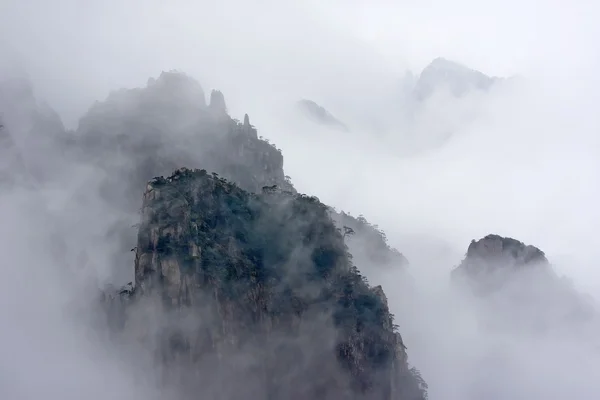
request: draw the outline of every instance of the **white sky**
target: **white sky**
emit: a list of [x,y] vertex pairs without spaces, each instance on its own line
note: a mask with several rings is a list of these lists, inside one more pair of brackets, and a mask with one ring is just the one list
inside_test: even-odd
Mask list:
[[94,99],[102,98],[108,90],[120,87],[143,84],[148,76],[155,75],[163,69],[177,68],[188,71],[208,86],[214,85],[227,90],[230,98],[237,97],[234,88],[243,88],[244,93],[269,86],[276,90],[306,89],[335,91],[349,79],[374,80],[371,74],[399,76],[406,66],[418,71],[437,55],[455,59],[489,74],[506,75],[517,73],[567,80],[574,75],[590,77],[598,65],[598,49],[594,42],[599,30],[595,23],[598,10],[597,2],[587,1],[562,2],[516,1],[357,1],[271,1],[242,2],[238,0],[213,1],[99,0],[88,1],[62,0],[53,2],[29,0],[3,0],[0,15],[0,44],[21,55],[38,85],[39,91],[60,110],[71,125]]

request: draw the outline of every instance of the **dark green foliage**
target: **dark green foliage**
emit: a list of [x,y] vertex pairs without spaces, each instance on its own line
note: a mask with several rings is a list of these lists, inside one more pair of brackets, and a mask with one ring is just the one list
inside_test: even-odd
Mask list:
[[[389,376],[396,358],[397,345],[392,316],[383,300],[372,290],[351,261],[341,233],[332,222],[328,208],[315,197],[272,190],[257,194],[249,193],[214,174],[210,175],[203,170],[180,169],[167,179],[155,178],[151,183],[158,200],[147,201],[144,205],[155,218],[140,227],[140,242],[147,242],[152,228],[161,232],[155,246],[150,250],[160,258],[176,257],[182,274],[190,275],[201,289],[212,293],[220,304],[235,304],[236,322],[250,331],[258,328],[257,322],[265,317],[278,321],[288,320],[294,316],[322,315],[330,317],[330,324],[337,332],[337,346],[330,352],[350,375],[356,391],[366,392],[380,385],[378,376]],[[190,259],[192,245],[200,249],[199,260]],[[295,335],[289,326],[285,329],[286,335]],[[149,281],[147,276],[138,279]]]

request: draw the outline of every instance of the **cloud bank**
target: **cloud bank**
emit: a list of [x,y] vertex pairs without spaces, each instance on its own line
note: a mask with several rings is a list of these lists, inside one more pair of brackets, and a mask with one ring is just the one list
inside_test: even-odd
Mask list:
[[[600,287],[596,228],[600,222],[600,150],[598,104],[600,55],[596,48],[598,9],[591,2],[574,2],[567,8],[554,1],[541,8],[533,1],[513,3],[441,2],[318,2],[264,1],[252,5],[232,0],[219,2],[99,1],[82,6],[77,2],[8,1],[0,13],[0,71],[6,76],[27,73],[39,99],[44,99],[60,114],[67,127],[74,129],[80,116],[97,100],[122,87],[138,87],[163,70],[180,69],[198,78],[206,90],[217,88],[224,91],[231,115],[241,118],[247,111],[260,132],[283,149],[286,172],[300,191],[317,195],[324,202],[356,214],[362,213],[385,230],[391,243],[409,258],[416,288],[409,291],[394,273],[370,277],[372,283],[383,283],[412,358],[430,385],[430,398],[596,398],[600,359],[593,341],[576,337],[524,337],[510,330],[501,334],[482,331],[479,322],[482,311],[474,299],[454,292],[448,284],[449,270],[461,260],[469,241],[491,232],[512,236],[543,249],[559,273],[571,278],[577,288],[595,295]],[[123,356],[107,352],[99,333],[70,311],[74,307],[84,314],[93,306],[82,300],[98,281],[109,281],[114,261],[105,255],[114,250],[105,237],[112,223],[135,216],[117,214],[97,199],[95,183],[101,173],[89,165],[64,165],[58,148],[39,146],[13,130],[19,153],[35,165],[56,166],[55,178],[37,187],[2,192],[0,248],[7,255],[2,265],[2,338],[0,370],[0,393],[9,398],[75,398],[83,393],[105,397],[149,399],[155,392],[138,378]],[[438,55],[454,59],[491,75],[524,77],[513,87],[458,99],[440,94],[417,111],[409,124],[400,101],[401,81],[407,69],[417,73]],[[312,99],[355,128],[349,133],[314,127],[289,110],[301,98]],[[405,151],[418,138],[419,152]]]

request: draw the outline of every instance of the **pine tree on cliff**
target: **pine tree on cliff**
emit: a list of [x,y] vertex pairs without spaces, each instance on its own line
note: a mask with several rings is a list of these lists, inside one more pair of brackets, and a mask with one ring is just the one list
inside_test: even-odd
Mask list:
[[[135,304],[153,299],[162,303],[170,323],[157,330],[151,326],[131,324],[136,329],[157,334],[157,338],[149,338],[152,349],[159,343],[157,356],[167,371],[190,371],[188,384],[200,398],[214,382],[236,380],[237,384],[217,388],[233,392],[222,398],[233,399],[251,398],[296,399],[367,398],[377,400],[422,400],[426,398],[425,388],[406,361],[406,353],[381,288],[371,288],[351,261],[343,236],[330,218],[328,208],[312,196],[273,191],[257,194],[247,192],[213,173],[182,168],[167,178],[156,178],[150,182],[144,195],[143,211],[136,250],[135,286],[130,314],[140,309]],[[186,320],[185,315],[202,315],[201,321],[210,321],[209,325],[192,328]],[[178,375],[173,378],[181,383],[184,377]],[[235,362],[240,357],[246,359],[244,363]]]

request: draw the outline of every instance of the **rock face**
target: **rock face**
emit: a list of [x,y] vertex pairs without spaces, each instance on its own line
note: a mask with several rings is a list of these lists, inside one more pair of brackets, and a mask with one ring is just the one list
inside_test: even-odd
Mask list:
[[337,129],[343,131],[349,131],[348,127],[344,123],[340,121],[331,114],[323,107],[311,100],[303,99],[297,103],[298,108],[310,119],[315,122],[319,124]]
[[[341,234],[330,218],[328,209],[315,198],[274,189],[253,194],[203,170],[180,169],[168,178],[155,178],[146,186],[135,263],[135,287],[123,326],[125,335],[134,335],[153,351],[164,371],[165,383],[175,386],[179,396],[204,397],[223,399],[425,399],[425,386],[417,371],[408,367],[406,353],[399,334],[395,330],[382,288],[370,288],[350,260]],[[145,303],[160,303],[162,322],[149,322],[140,316]]]
[[213,90],[212,89],[210,98],[209,107],[211,109],[217,113],[225,114],[227,113],[227,109],[223,93],[217,90]]
[[477,241],[473,240],[469,246],[465,258],[454,272],[459,273],[463,273],[474,278],[480,275],[493,274],[501,271],[514,271],[525,268],[539,266],[548,266],[548,262],[543,251],[533,246],[525,244],[512,238],[502,237],[498,235],[491,234]]
[[556,274],[543,251],[533,246],[525,244],[517,240],[492,234],[470,243],[465,259],[452,272],[453,282],[466,284],[477,297],[482,310],[481,319],[486,326],[498,330],[510,329],[524,333],[545,334],[560,332],[580,333],[584,326],[596,318],[595,306],[591,300],[577,291],[569,282]]
[[529,282],[536,277],[543,280],[554,278],[553,271],[543,251],[533,246],[527,245],[513,238],[502,237],[491,233],[478,241],[473,240],[469,246],[465,258],[452,272],[452,278],[468,282],[476,292],[487,295],[492,292],[507,288],[514,282],[522,283]]
[[490,77],[480,72],[457,63],[440,57],[433,60],[421,73],[417,81],[413,90],[414,97],[418,100],[424,100],[428,98],[438,90],[443,89],[449,90],[451,94],[457,97],[461,97],[472,91],[485,91],[491,88],[500,79],[495,77]]

